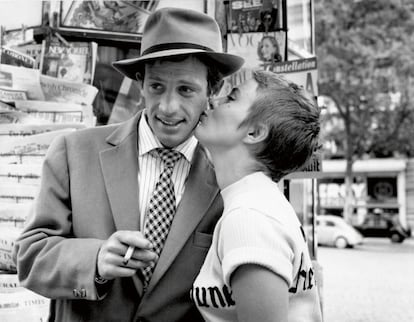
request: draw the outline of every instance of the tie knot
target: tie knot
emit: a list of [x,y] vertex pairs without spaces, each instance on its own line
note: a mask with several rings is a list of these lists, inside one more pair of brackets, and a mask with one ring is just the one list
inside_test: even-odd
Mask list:
[[163,148],[157,148],[156,151],[161,158],[165,167],[168,168],[173,168],[175,164],[181,157],[181,153],[175,150]]

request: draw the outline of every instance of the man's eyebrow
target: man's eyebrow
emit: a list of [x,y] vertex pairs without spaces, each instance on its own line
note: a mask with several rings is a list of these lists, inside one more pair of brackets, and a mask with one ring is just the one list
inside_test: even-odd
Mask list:
[[148,78],[149,80],[162,81],[162,78],[160,76],[154,75],[148,75]]

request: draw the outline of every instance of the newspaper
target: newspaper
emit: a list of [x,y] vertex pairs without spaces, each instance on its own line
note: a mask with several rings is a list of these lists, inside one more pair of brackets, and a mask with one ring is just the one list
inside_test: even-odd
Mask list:
[[12,251],[16,240],[20,235],[22,230],[21,228],[13,227],[6,223],[0,223],[0,269],[8,271],[15,272],[16,271],[16,267],[12,259]]
[[[86,123],[60,123],[40,124],[39,125],[37,121],[35,124],[21,124],[17,123],[11,124],[2,124],[0,120],[0,140],[4,137],[8,137],[5,139],[9,139],[17,137],[25,137],[30,135],[34,135],[58,130],[67,129],[81,129],[86,127]],[[2,113],[0,113],[0,119],[1,121],[1,117]]]
[[29,214],[30,209],[33,205],[33,202],[21,203],[16,203],[0,202],[0,223],[9,223],[13,226],[22,228]]
[[18,90],[7,88],[0,87],[0,100],[4,102],[12,102],[16,100],[27,100],[27,93],[26,91]]
[[0,293],[0,321],[15,322],[29,321],[32,322],[39,322],[48,321],[50,300],[27,289],[23,289],[10,293]]
[[23,45],[13,46],[11,48],[28,56],[34,58],[35,62],[34,68],[39,69],[42,49],[42,44],[27,44]]
[[8,47],[3,46],[1,47],[0,56],[0,62],[1,64],[5,64],[24,67],[29,68],[35,68],[36,64],[35,59],[30,56],[27,55]]
[[73,129],[64,129],[56,131],[33,135],[25,137],[17,137],[4,142],[0,146],[0,167],[4,164],[28,164],[43,163],[44,157],[50,144],[57,136],[72,132],[75,130]]
[[41,164],[5,164],[0,167],[0,185],[14,184],[16,183],[27,184],[40,185],[41,168]]
[[39,185],[37,184],[10,183],[8,184],[2,183],[0,186],[0,203],[23,203],[30,202],[34,201],[39,189]]
[[92,105],[98,91],[96,87],[90,85],[68,81],[44,75],[40,75],[40,84],[44,94],[44,100],[48,101],[61,102],[68,102],[81,104]]
[[5,102],[0,101],[0,111],[10,110],[14,110],[14,107],[11,105],[10,104],[6,104]]
[[0,107],[0,131],[5,132],[3,131],[8,130],[11,128],[9,127],[5,127],[6,124],[12,126],[12,127],[16,124],[27,124],[25,125],[32,124],[36,124],[40,126],[42,124],[46,123],[50,123],[48,121],[36,118],[28,114],[29,113],[22,112],[15,110],[7,110]]
[[18,291],[22,291],[25,289],[20,285],[17,274],[8,274],[0,273],[0,293],[13,293]]
[[85,83],[92,85],[94,77],[97,53],[97,43],[93,42],[68,42],[69,46],[59,41],[58,39],[53,38],[50,40],[43,40],[42,45],[42,52],[40,60],[40,69],[42,74],[75,82]]
[[46,120],[52,123],[83,123],[89,126],[94,126],[94,120],[93,109],[92,105],[85,105],[74,103],[61,103],[46,101],[15,101],[15,105],[18,110],[29,114],[37,118]]
[[25,91],[27,94],[27,99],[32,100],[44,100],[45,98],[42,89],[40,85],[40,71],[36,69],[27,68],[23,67],[11,66],[13,65],[0,64],[0,87],[4,89],[5,88],[11,88],[20,91]]

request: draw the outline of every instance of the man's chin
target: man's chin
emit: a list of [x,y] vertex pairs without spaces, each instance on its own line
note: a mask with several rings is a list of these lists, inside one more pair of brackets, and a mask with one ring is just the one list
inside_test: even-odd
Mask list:
[[158,139],[164,147],[169,148],[174,148],[179,145],[181,144],[188,139],[188,137],[178,136],[172,134],[168,134],[164,133],[162,136],[158,135],[157,134]]

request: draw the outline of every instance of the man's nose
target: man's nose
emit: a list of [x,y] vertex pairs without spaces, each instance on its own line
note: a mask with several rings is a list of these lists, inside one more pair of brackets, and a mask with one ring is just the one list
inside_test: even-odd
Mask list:
[[170,114],[174,114],[179,108],[179,100],[177,96],[173,93],[165,93],[161,99],[160,102],[159,106],[159,110],[165,114],[169,115]]

